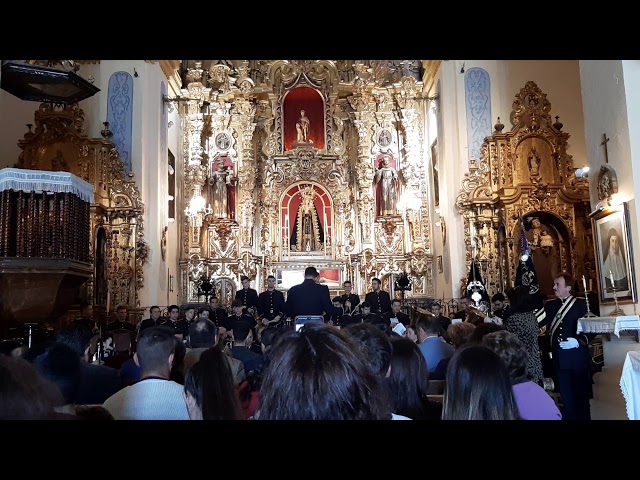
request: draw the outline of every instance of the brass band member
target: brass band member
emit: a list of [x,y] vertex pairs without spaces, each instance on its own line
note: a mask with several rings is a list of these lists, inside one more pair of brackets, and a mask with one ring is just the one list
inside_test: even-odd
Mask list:
[[358,295],[352,293],[352,282],[349,280],[345,280],[343,284],[344,289],[345,293],[340,297],[344,308],[344,312],[348,314],[353,314],[356,309],[360,303],[360,299]]
[[285,303],[284,294],[275,288],[276,282],[276,278],[272,275],[267,276],[267,290],[259,294],[257,311],[261,318],[263,326],[266,326],[280,324],[283,318],[283,311]]
[[250,287],[250,279],[246,276],[242,276],[241,279],[242,289],[236,291],[235,300],[239,300],[249,315],[254,316],[257,310],[258,302],[258,294],[256,290]]

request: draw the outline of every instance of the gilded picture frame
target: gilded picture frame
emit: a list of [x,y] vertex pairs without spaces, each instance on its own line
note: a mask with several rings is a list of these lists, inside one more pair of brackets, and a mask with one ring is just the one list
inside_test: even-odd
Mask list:
[[628,303],[637,302],[637,293],[634,268],[628,202],[596,212],[591,218],[596,254],[597,276],[600,304],[615,304],[613,285],[616,289],[615,294],[619,302]]

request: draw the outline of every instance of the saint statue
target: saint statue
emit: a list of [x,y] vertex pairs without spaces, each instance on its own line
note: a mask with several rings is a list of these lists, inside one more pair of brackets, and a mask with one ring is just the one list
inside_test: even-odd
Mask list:
[[542,225],[538,217],[528,217],[527,220],[530,226],[529,230],[526,233],[527,240],[531,253],[533,263],[541,292],[549,296],[554,295],[553,287],[554,281],[553,275],[556,270],[556,258],[554,246],[555,242],[551,233],[546,227]]
[[314,203],[314,199],[316,194],[314,188],[310,186],[304,189],[301,193],[302,199],[297,215],[295,223],[296,226],[291,237],[291,244],[292,250],[300,252],[310,252],[323,250],[324,231],[322,226],[319,221],[317,210]]
[[211,176],[211,182],[213,185],[213,214],[214,218],[228,218],[228,185],[230,185],[232,178],[232,172],[225,166],[223,161],[217,161],[217,170],[213,172]]
[[312,140],[309,140],[310,120],[305,114],[305,110],[301,110],[300,117],[296,123],[297,137],[296,143],[313,143]]
[[539,176],[539,172],[541,160],[535,148],[536,147],[532,147],[527,159],[529,169],[532,177],[536,177]]
[[375,178],[375,183],[381,183],[380,208],[380,215],[384,216],[389,215],[395,215],[398,199],[398,192],[397,187],[398,175],[396,171],[390,164],[390,155],[383,155],[382,166],[376,171]]

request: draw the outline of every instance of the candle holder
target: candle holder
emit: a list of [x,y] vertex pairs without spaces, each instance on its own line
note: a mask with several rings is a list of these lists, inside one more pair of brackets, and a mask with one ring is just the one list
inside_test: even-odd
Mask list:
[[618,289],[614,286],[612,286],[613,295],[614,295],[615,308],[611,313],[610,315],[615,317],[619,316],[623,316],[626,315],[624,311],[620,308],[617,297],[617,291]]
[[587,313],[585,314],[583,318],[589,318],[596,317],[596,315],[591,312],[590,307],[588,296],[588,294],[585,290],[585,300],[587,309]]

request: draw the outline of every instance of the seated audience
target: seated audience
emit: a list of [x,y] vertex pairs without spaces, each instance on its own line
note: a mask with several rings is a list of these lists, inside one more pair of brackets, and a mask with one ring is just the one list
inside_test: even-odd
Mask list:
[[[199,318],[189,328],[188,342],[184,360],[184,372],[186,373],[192,365],[196,363],[203,352],[218,345],[223,346],[218,341],[217,328],[215,324],[211,319]],[[240,360],[234,358],[230,355],[226,355],[225,358],[231,369],[234,382],[237,385],[244,381],[246,377],[244,365]]]
[[390,336],[371,323],[352,324],[345,328],[345,333],[353,338],[375,374],[379,376],[384,386],[383,399],[389,403],[392,414],[392,419],[397,420],[405,420],[410,418],[393,411],[392,406],[392,401],[386,380],[391,374],[391,367],[392,345]]
[[64,399],[62,394],[55,384],[44,379],[37,371],[32,364],[22,358],[5,355],[0,355],[0,420],[30,420],[53,419],[57,417],[55,407],[64,404]]
[[447,328],[448,334],[452,344],[456,350],[469,341],[471,335],[476,327],[471,323],[463,322],[452,324]]
[[124,388],[107,399],[103,405],[113,416],[117,420],[125,419],[138,420],[188,420],[189,416],[183,397],[183,386],[169,379],[175,351],[174,334],[173,330],[164,326],[156,326],[144,330],[140,334],[134,359],[142,371],[141,379],[134,384]]
[[520,419],[518,409],[507,370],[501,358],[493,351],[483,345],[467,345],[457,350],[449,362],[446,374],[442,420],[513,420]]
[[226,355],[220,348],[214,347],[202,352],[198,361],[189,368],[185,376],[184,391],[184,400],[191,420],[236,420],[244,418],[242,414],[231,371],[228,363],[225,359]]
[[540,385],[529,379],[527,374],[528,360],[528,353],[526,348],[515,333],[503,330],[487,334],[483,339],[482,343],[500,356],[505,364],[513,387],[513,391],[521,418],[528,420],[561,420],[562,416],[555,402],[551,397]]
[[392,418],[389,403],[383,393],[386,389],[381,378],[372,371],[367,361],[353,340],[341,330],[329,325],[308,323],[297,332],[291,329],[284,330],[274,346],[272,359],[265,371],[260,394],[260,402],[256,418],[263,420],[381,420]]
[[234,324],[233,333],[234,342],[231,351],[232,357],[240,361],[244,364],[245,372],[248,373],[260,369],[264,360],[264,356],[251,350],[249,347],[253,341],[253,334],[251,325],[246,322],[240,321]]
[[453,346],[445,341],[440,335],[441,325],[438,319],[431,316],[421,315],[417,320],[416,324],[418,339],[418,346],[424,357],[427,363],[427,368],[430,374],[430,378],[439,380],[444,379],[444,375],[446,368],[446,363],[455,351]]
[[118,370],[104,365],[91,363],[89,357],[90,346],[92,335],[91,330],[84,325],[74,323],[60,330],[56,337],[56,342],[66,345],[74,350],[80,359],[80,379],[75,398],[75,404],[101,404],[108,398],[124,386],[119,374]]
[[390,338],[392,350],[390,368],[390,375],[385,379],[389,388],[394,413],[416,420],[439,420],[442,413],[442,404],[430,401],[427,396],[429,381],[429,374],[426,367],[426,362],[417,345],[407,338],[396,336]]

